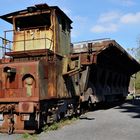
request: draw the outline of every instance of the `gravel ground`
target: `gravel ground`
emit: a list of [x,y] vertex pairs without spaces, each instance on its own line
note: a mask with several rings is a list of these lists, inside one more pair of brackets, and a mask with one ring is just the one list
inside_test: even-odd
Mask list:
[[[48,132],[47,133],[43,132],[40,134],[31,138],[28,139],[33,140],[140,140],[140,100],[135,100],[135,101],[122,104],[118,104],[113,106],[109,106],[105,108],[102,108],[98,110],[91,112],[86,113],[85,115],[81,117],[81,119],[74,122],[70,125],[67,125],[60,129],[56,131],[52,131]],[[23,135],[16,135],[18,134],[8,136],[7,134],[0,134],[0,140],[21,140],[23,139]]]

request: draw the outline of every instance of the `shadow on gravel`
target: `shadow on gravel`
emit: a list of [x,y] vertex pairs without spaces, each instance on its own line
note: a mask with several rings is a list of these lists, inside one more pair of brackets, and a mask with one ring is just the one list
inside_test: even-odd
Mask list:
[[126,103],[123,104],[115,108],[116,109],[120,109],[121,111],[122,112],[126,113],[124,112],[132,113],[131,117],[134,118],[140,118],[140,99],[134,99],[132,100],[127,100]]
[[124,104],[124,100],[123,102],[117,101],[113,102],[100,103],[92,110],[90,111],[103,110],[107,110],[113,108],[117,106],[122,106],[120,105]]

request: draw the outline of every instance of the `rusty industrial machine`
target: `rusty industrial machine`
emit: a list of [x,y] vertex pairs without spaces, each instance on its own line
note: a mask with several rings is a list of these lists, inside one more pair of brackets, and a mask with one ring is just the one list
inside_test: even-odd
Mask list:
[[4,31],[4,37],[1,37],[2,42],[1,49],[3,55],[0,61],[0,132],[17,133],[25,133],[23,132],[33,133],[46,124],[50,124],[66,116],[72,116],[72,115],[80,112],[82,107],[82,103],[93,104],[104,101],[111,101],[124,99],[128,93],[128,88],[130,76],[140,70],[140,66],[138,62],[129,55],[115,40],[105,39],[88,41],[71,44],[70,35],[72,27],[71,26],[72,21],[69,18],[63,11],[56,6],[49,6],[46,4],[39,4],[34,6],[28,7],[24,10],[18,11],[1,16],[2,19],[13,25],[13,30]]

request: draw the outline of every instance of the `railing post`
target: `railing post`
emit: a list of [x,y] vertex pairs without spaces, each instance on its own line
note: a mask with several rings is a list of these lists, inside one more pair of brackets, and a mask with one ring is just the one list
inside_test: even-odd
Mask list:
[[24,52],[25,50],[25,29],[24,31]]

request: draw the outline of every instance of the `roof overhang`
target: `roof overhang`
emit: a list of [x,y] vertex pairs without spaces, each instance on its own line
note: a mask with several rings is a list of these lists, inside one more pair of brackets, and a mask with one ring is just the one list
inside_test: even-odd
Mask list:
[[38,14],[44,12],[44,13],[47,12],[51,11],[52,9],[56,10],[57,13],[64,17],[71,23],[73,22],[71,20],[59,7],[55,6],[49,6],[46,4],[36,4],[36,5],[28,7],[26,9],[14,12],[0,16],[0,18],[12,24],[13,24],[13,17],[26,16],[32,14]]
[[[140,71],[140,63],[138,62],[128,53],[114,40],[106,39],[102,39],[104,40],[98,40],[88,41],[76,43],[74,45],[74,52],[75,54],[79,53],[84,54],[89,52],[89,45],[90,47],[90,55],[93,55],[94,60],[95,60],[97,60],[92,62],[94,62],[98,65],[101,65],[105,67],[108,66],[106,65],[110,66],[110,70],[111,69],[125,73],[129,75],[131,75],[139,71]],[[96,59],[95,58],[96,56]]]

